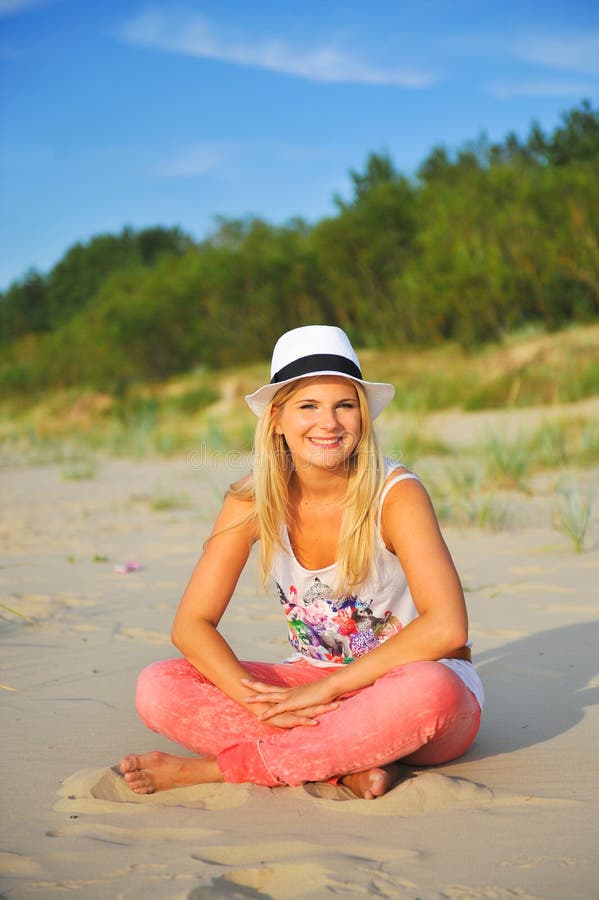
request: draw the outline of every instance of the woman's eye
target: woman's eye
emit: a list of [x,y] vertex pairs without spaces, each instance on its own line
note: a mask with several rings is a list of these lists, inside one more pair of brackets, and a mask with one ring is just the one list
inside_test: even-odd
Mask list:
[[[352,401],[342,401],[336,404],[336,409],[355,409],[357,404]],[[307,402],[300,404],[299,408],[303,410],[316,409],[318,404],[314,403]]]

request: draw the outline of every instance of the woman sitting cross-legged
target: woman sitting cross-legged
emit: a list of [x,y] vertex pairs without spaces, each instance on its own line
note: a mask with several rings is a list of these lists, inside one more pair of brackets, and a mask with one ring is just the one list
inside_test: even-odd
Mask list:
[[[470,660],[464,593],[426,490],[419,479],[400,464],[381,457],[371,422],[393,398],[392,385],[364,381],[356,354],[343,331],[335,327],[315,325],[290,330],[278,340],[272,357],[272,381],[245,398],[258,417],[253,471],[230,488],[181,601],[171,635],[183,657],[151,664],[139,677],[136,700],[138,712],[147,726],[198,755],[193,757],[154,752],[126,755],[119,767],[132,791],[143,793],[207,782],[250,782],[271,787],[327,780],[340,781],[360,797],[371,799],[384,794],[398,779],[397,762],[422,765],[442,764],[463,754],[472,744],[479,727],[483,697],[482,685]],[[264,582],[271,582],[285,619],[293,655],[278,663],[240,661],[218,629],[254,543],[259,541]]]

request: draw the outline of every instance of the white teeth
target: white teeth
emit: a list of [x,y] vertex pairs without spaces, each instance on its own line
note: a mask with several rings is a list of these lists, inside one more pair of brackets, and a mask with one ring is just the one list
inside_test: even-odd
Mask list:
[[321,446],[332,446],[337,444],[340,442],[340,438],[328,439],[321,439],[311,438],[310,440],[314,443]]

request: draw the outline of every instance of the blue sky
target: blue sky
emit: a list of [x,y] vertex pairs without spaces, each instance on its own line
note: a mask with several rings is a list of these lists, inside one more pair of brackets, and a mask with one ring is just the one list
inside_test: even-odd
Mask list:
[[0,0],[0,290],[32,266],[45,273],[73,243],[125,226],[178,225],[198,239],[213,230],[215,216],[238,217],[253,213],[275,224],[297,215],[311,222],[334,211],[333,194],[349,195],[349,169],[361,170],[370,151],[388,150],[399,169],[409,175],[438,143],[453,149],[484,132],[497,141],[512,129],[525,138],[533,118],[549,131],[558,124],[561,113],[588,97],[596,107],[599,96],[599,4],[595,0],[472,2],[377,0],[304,0],[296,4],[272,0],[191,0],[175,3],[139,0]]

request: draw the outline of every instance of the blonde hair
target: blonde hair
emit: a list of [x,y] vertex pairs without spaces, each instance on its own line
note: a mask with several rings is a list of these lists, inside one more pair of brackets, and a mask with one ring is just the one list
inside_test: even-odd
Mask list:
[[[352,382],[356,389],[361,415],[361,434],[356,447],[348,461],[348,483],[343,505],[343,513],[336,554],[337,570],[335,589],[338,596],[353,592],[366,580],[373,561],[378,512],[378,500],[384,477],[384,466],[374,430],[365,393],[360,383]],[[254,466],[251,477],[240,486],[231,486],[230,492],[241,499],[253,500],[254,509],[246,519],[256,518],[261,540],[260,567],[263,582],[267,584],[276,550],[283,549],[282,528],[288,525],[289,483],[294,470],[292,460],[283,435],[277,433],[273,408],[280,407],[302,387],[319,377],[312,379],[299,379],[281,388],[260,416],[255,433],[254,454]]]

